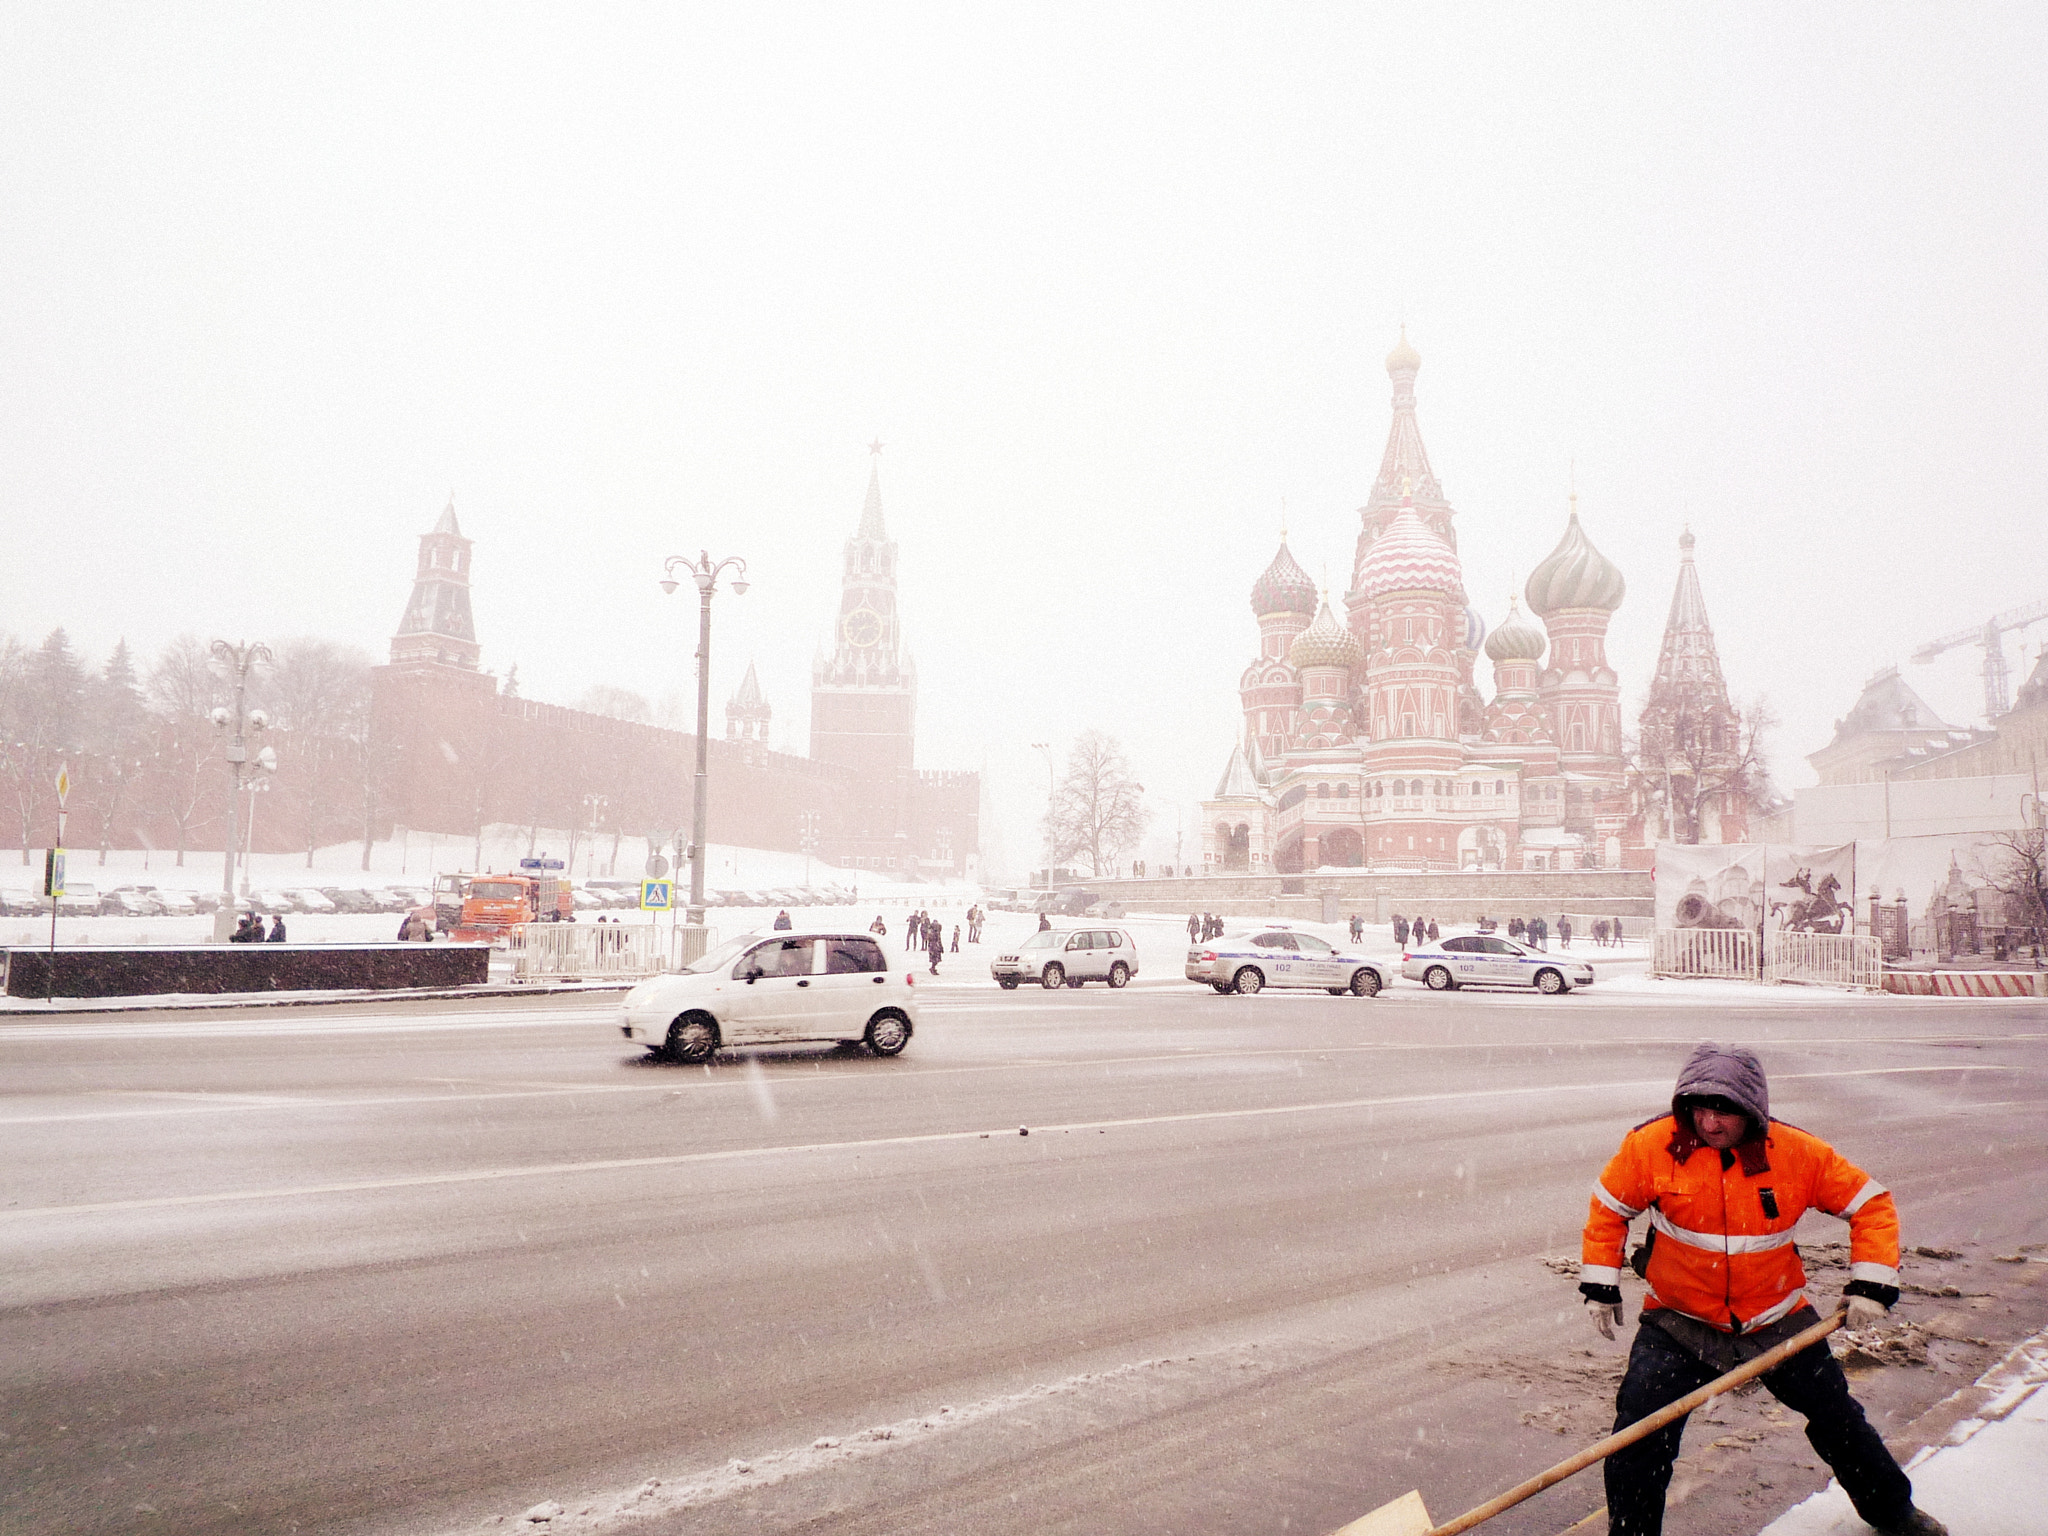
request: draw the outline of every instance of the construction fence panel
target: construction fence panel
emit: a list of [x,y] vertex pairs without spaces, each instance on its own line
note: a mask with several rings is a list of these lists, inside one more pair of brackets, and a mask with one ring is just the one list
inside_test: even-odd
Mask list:
[[1724,928],[1656,928],[1651,970],[1657,976],[1757,980],[1760,975],[1757,934],[1747,929]]
[[1884,974],[1881,939],[1871,936],[1837,935],[1781,931],[1770,936],[1763,978],[1769,982],[1789,982],[1881,990]]

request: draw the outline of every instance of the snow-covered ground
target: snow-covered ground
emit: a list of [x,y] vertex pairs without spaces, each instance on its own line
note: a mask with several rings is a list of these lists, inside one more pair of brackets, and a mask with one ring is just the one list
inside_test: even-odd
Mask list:
[[[1967,1399],[1967,1411],[1941,1443],[1927,1448],[1908,1464],[1917,1505],[1945,1523],[1953,1536],[2037,1536],[2048,1527],[2048,1378],[2048,1333],[2027,1340],[1958,1398]],[[1869,1528],[1857,1515],[1837,1482],[1767,1525],[1762,1536],[1868,1536]]]

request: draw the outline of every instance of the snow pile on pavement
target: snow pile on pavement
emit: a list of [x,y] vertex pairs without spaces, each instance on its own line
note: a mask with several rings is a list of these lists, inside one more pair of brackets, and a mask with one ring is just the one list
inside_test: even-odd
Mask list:
[[[2048,1360],[2048,1332],[2023,1342],[1958,1398],[1981,1398],[1939,1445],[1930,1446],[1908,1463],[1917,1505],[1947,1524],[1954,1536],[2039,1536],[2048,1506]],[[1855,1513],[1837,1482],[1795,1506],[1765,1528],[1761,1536],[1868,1536],[1869,1529]]]

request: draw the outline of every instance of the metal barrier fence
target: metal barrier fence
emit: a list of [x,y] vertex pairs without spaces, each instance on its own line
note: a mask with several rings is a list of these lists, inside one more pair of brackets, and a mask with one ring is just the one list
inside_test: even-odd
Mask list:
[[1651,973],[1660,976],[1757,980],[1760,975],[1757,934],[1746,929],[1659,928],[1655,932]]
[[716,932],[687,929],[681,925],[548,923],[519,925],[510,930],[507,946],[515,982],[545,978],[635,978],[675,971],[690,957],[685,951],[700,933],[706,945],[717,943]]
[[1871,989],[1883,987],[1882,945],[1877,937],[1780,932],[1771,936],[1763,977],[1766,982],[1794,982]]

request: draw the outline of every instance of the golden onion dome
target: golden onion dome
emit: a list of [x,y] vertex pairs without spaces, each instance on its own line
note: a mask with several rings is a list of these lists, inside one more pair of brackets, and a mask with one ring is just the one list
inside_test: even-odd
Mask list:
[[1298,671],[1320,667],[1350,669],[1356,667],[1363,658],[1363,647],[1352,632],[1337,620],[1326,599],[1320,605],[1315,621],[1293,640],[1289,653],[1289,662]]

